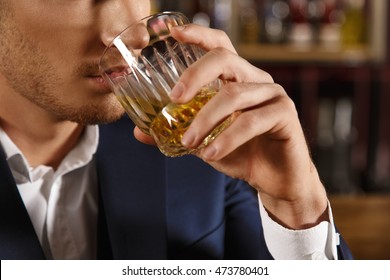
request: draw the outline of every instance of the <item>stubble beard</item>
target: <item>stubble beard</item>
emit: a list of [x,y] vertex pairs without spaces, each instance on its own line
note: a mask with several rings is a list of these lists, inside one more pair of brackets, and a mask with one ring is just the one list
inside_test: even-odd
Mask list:
[[[85,103],[76,107],[69,104],[64,100],[65,95],[73,93],[61,93],[63,96],[55,92],[61,88],[65,88],[65,82],[51,64],[41,49],[24,35],[12,22],[12,14],[7,10],[5,5],[0,8],[0,73],[3,75],[14,92],[9,94],[19,94],[37,106],[47,111],[52,118],[58,121],[71,121],[85,125],[107,123],[116,121],[124,114],[124,110],[113,94],[107,94],[103,97],[99,97],[88,103]],[[80,95],[84,94],[80,91]]]

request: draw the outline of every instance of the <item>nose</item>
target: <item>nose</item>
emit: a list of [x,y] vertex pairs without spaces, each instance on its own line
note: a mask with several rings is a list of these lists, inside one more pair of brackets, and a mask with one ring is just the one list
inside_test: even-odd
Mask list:
[[100,25],[100,34],[101,40],[104,45],[108,46],[118,34],[122,31],[128,26],[134,23],[144,17],[150,14],[150,5],[149,1],[131,0],[106,0],[101,3],[101,7],[99,11]]

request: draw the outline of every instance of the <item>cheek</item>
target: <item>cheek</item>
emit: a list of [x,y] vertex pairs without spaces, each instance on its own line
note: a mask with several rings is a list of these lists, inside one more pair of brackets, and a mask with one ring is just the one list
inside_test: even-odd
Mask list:
[[92,7],[91,1],[72,1],[72,2],[56,0],[52,1],[44,1],[32,1],[28,3],[19,3],[27,1],[16,1],[15,7],[11,7],[14,11],[13,21],[20,31],[29,40],[33,42],[43,50],[58,56],[69,54],[71,49],[81,48],[81,44],[89,41],[88,36],[92,38],[94,30],[93,27],[96,20]]

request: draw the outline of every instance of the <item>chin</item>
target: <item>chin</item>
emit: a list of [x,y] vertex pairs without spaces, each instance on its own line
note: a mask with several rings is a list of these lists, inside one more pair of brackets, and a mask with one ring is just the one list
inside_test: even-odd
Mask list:
[[97,114],[86,116],[83,119],[79,120],[79,123],[81,123],[85,125],[91,125],[106,124],[114,122],[118,120],[122,117],[124,116],[124,111],[122,110],[119,112],[113,113],[112,111],[107,114],[102,113],[100,112]]
[[85,106],[77,111],[69,112],[63,115],[61,119],[67,120],[78,123],[82,125],[90,125],[105,124],[109,123],[114,122],[120,119],[125,113],[124,109],[118,104],[115,104],[115,106]]

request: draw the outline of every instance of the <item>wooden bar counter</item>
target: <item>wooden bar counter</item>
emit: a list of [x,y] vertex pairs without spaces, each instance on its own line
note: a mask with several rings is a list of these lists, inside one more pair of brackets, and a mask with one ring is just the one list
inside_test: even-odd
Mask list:
[[375,195],[330,195],[330,199],[333,211],[334,218],[336,225],[349,246],[355,258],[361,260],[390,260],[390,194],[377,194]]

